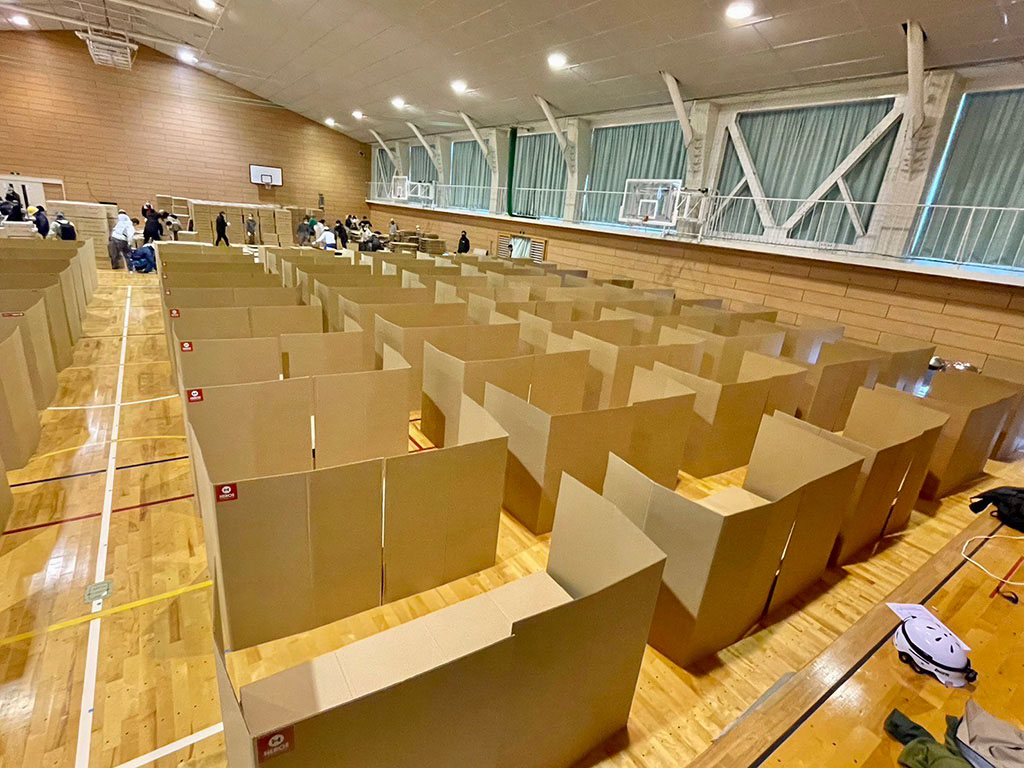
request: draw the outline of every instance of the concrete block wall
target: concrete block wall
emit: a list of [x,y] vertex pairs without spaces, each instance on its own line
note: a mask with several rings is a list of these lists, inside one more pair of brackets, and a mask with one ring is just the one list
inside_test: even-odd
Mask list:
[[[324,193],[327,211],[334,219],[362,209],[369,177],[370,151],[364,144],[295,113],[272,105],[251,93],[141,45],[131,72],[93,64],[84,43],[71,32],[11,32],[0,32],[0,170],[32,176],[63,178],[69,200],[116,202],[137,214],[142,202],[159,194],[232,202],[275,203],[317,207],[317,193]],[[284,186],[267,191],[249,182],[249,163],[283,167]]]
[[722,297],[731,302],[758,304],[778,309],[780,321],[795,322],[800,316],[814,316],[845,324],[848,338],[876,342],[884,333],[935,342],[939,356],[983,365],[989,355],[1024,360],[1024,288],[890,270],[676,242],[660,242],[630,236],[500,221],[479,216],[435,212],[372,204],[372,219],[376,227],[384,228],[393,216],[403,229],[419,226],[427,232],[437,232],[453,248],[464,228],[474,247],[487,248],[495,254],[498,233],[520,233],[548,240],[547,259],[568,266],[587,268],[594,277],[631,276],[648,285],[668,285]]

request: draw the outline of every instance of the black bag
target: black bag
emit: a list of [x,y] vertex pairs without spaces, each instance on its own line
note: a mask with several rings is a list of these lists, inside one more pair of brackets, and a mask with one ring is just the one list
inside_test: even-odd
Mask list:
[[1016,530],[1024,532],[1024,488],[1017,488],[1004,486],[984,492],[972,498],[969,505],[972,512],[979,513],[991,505],[994,509],[991,514],[1003,523]]

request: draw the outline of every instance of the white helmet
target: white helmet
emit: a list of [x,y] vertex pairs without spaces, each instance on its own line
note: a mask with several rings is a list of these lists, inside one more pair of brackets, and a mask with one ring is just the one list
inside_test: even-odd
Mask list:
[[959,639],[941,624],[923,617],[910,617],[902,622],[894,633],[893,642],[899,653],[899,659],[920,674],[930,674],[947,687],[963,688],[977,680],[977,672],[972,668],[966,652]]

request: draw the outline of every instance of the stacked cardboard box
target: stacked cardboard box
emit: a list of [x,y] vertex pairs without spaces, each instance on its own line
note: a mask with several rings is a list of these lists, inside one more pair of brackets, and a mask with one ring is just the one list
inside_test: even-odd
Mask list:
[[63,212],[67,218],[74,223],[79,240],[92,238],[95,242],[105,244],[108,238],[117,214],[116,206],[83,202],[59,200],[48,200],[45,204],[51,222],[55,219],[57,212]]
[[172,197],[172,206],[170,211],[180,218],[188,218],[190,211],[188,198],[177,197]]
[[173,197],[169,195],[161,195],[159,194],[155,196],[155,207],[158,211],[163,210],[170,212],[173,208]]
[[292,213],[287,209],[274,209],[274,215],[275,229],[280,246],[289,246],[294,244],[294,238],[295,224],[293,224]]

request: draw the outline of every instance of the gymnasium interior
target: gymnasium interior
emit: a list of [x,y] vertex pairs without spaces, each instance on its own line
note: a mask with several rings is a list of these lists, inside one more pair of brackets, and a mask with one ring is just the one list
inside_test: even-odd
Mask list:
[[1018,768],[1024,759],[1024,350],[1024,1],[993,0],[0,0],[0,768],[742,768],[748,766]]

